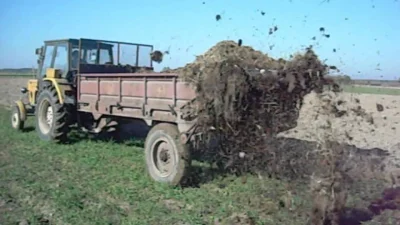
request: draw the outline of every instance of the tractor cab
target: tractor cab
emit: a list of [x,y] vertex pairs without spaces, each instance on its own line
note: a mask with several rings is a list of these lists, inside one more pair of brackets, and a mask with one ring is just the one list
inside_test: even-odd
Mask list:
[[150,55],[153,50],[153,46],[151,45],[120,42],[85,39],[66,39],[60,40],[45,41],[44,46],[35,50],[38,57],[38,62],[37,79],[40,80],[46,77],[53,78],[62,78],[72,82],[75,75],[81,73],[131,73],[141,69],[148,70],[153,70],[152,60]]

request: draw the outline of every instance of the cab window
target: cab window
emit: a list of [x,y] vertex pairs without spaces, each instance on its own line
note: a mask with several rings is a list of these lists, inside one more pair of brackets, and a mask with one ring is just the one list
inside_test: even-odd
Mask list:
[[53,68],[58,69],[60,70],[63,75],[65,75],[68,71],[68,44],[66,43],[59,43],[61,44],[57,44],[55,49],[56,51],[54,60],[54,64]]

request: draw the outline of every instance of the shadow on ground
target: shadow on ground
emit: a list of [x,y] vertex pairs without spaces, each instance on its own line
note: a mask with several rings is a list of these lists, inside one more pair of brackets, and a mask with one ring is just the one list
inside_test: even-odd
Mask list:
[[130,146],[139,147],[143,148],[145,139],[149,131],[149,127],[142,121],[137,121],[129,123],[127,121],[123,124],[117,126],[114,131],[109,132],[105,131],[98,134],[91,134],[81,131],[76,127],[71,127],[71,131],[68,137],[66,144],[73,144],[81,141],[90,140],[103,141],[107,142],[111,141],[116,143],[123,144]]
[[[387,188],[382,191],[380,198],[375,199],[368,204],[368,207],[364,208],[345,208],[344,212],[341,214],[340,221],[339,225],[360,225],[368,221],[374,221],[380,224],[400,224],[400,187],[395,188]],[[382,217],[387,217],[387,221],[378,221],[381,220],[386,220]]]
[[24,127],[22,130],[22,132],[26,133],[30,132],[35,131],[35,127],[30,126],[28,127]]

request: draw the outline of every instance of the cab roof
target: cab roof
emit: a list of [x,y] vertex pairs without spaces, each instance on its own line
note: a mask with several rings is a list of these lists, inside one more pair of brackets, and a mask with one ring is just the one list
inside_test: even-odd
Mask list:
[[79,41],[86,42],[100,42],[104,44],[115,44],[132,45],[136,45],[140,46],[149,47],[153,48],[153,45],[146,44],[132,43],[127,42],[111,41],[103,40],[89,39],[83,38],[77,39],[73,38],[67,38],[69,39],[64,39],[48,40],[43,42],[46,44],[54,44],[64,42],[66,42],[74,44],[79,45]]

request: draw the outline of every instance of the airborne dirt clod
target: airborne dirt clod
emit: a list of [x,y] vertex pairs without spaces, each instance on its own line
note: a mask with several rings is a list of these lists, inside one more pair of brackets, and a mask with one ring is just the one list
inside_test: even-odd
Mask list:
[[160,63],[163,61],[163,53],[160,51],[157,50],[155,51],[150,54],[151,58],[151,60],[155,62]]

